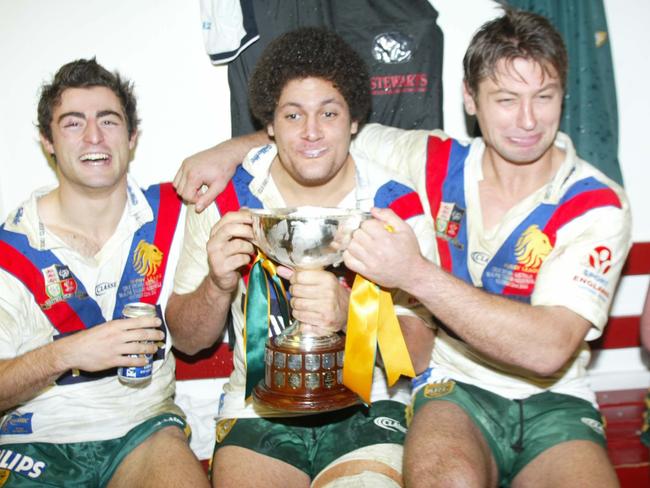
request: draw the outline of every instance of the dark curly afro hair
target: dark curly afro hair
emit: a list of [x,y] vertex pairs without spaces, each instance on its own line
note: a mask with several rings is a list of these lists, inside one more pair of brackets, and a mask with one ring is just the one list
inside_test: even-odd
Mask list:
[[362,58],[336,33],[320,28],[307,27],[298,29],[284,34],[272,41],[266,48],[258,61],[249,83],[249,103],[251,111],[263,126],[267,126],[273,121],[274,113],[283,89],[289,81],[311,77],[323,79],[333,83],[347,103],[352,121],[363,123],[370,111],[371,100],[368,70]]

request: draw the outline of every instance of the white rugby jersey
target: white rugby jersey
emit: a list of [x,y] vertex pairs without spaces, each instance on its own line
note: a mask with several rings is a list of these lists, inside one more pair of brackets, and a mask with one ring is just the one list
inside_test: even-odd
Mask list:
[[[465,281],[494,293],[527,301],[533,305],[565,306],[593,324],[585,339],[594,340],[602,334],[617,282],[631,244],[630,213],[628,201],[623,189],[594,167],[578,157],[568,136],[559,132],[554,144],[565,153],[565,160],[551,181],[509,210],[496,226],[484,230],[478,188],[482,177],[482,162],[485,146],[481,138],[474,139],[469,145],[463,145],[439,131],[408,131],[369,124],[354,141],[355,148],[387,167],[409,175],[434,222],[442,267]],[[573,395],[594,402],[595,398],[584,379],[590,355],[586,342],[564,369],[551,378],[532,378],[526,372],[495,363],[460,341],[440,330],[433,350],[431,381],[452,378],[479,386],[509,398],[522,398],[547,390]],[[448,151],[441,158],[440,151]]]
[[[0,443],[54,442],[59,443],[84,442],[110,439],[120,437],[139,424],[156,415],[167,413],[184,414],[173,402],[175,361],[171,351],[171,337],[167,334],[164,351],[164,359],[154,361],[152,382],[144,388],[135,388],[121,384],[115,375],[95,380],[48,387],[35,397],[5,413],[0,428]],[[5,229],[27,238],[32,248],[51,251],[78,282],[75,287],[84,288],[90,298],[96,302],[106,320],[111,320],[123,270],[130,265],[148,274],[141,264],[148,260],[126,264],[134,235],[144,224],[153,220],[154,214],[143,193],[133,180],[129,179],[127,205],[115,232],[95,256],[86,258],[70,248],[40,222],[37,210],[37,199],[51,191],[51,187],[38,190],[16,210],[10,214],[5,224]],[[59,333],[40,308],[33,295],[17,277],[0,268],[0,359],[10,359],[52,342]],[[153,287],[162,285],[159,303],[168,297],[172,280],[155,275]],[[146,283],[145,275],[139,276],[127,284],[134,288]],[[179,253],[181,239],[177,238],[171,245],[170,256]],[[167,267],[167,277],[171,277],[172,270]]]
[[[187,214],[184,243],[174,283],[174,292],[180,294],[193,292],[208,274],[208,262],[206,248],[211,229],[218,221],[220,217],[216,204],[212,204],[199,215],[190,208]],[[244,321],[242,301],[247,287],[242,278],[239,283],[236,298],[231,306],[235,332],[234,370],[224,388],[219,410],[219,417],[228,418],[286,416],[290,414],[264,408],[244,398],[246,377],[243,332]],[[282,208],[286,205],[270,174],[270,167],[277,152],[274,144],[251,150],[234,179],[239,175],[248,181],[247,188],[252,198],[258,199],[265,208]],[[352,153],[357,170],[357,188],[345,197],[339,204],[339,208],[359,208],[367,211],[372,207],[377,190],[391,180],[401,185],[400,181],[390,176],[387,172]],[[391,399],[406,403],[410,393],[408,382],[403,379],[389,390],[383,369],[376,367],[373,382],[371,401]],[[435,259],[435,248],[430,220],[424,214],[409,219],[409,223],[420,238],[421,252],[430,259]],[[428,311],[405,295],[399,293],[394,296],[396,313],[400,315],[416,315],[430,323]],[[277,332],[287,324],[279,324]]]

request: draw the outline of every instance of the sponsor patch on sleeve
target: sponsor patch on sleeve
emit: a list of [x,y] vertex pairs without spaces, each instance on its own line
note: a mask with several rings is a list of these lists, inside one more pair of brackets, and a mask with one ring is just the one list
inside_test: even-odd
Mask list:
[[15,414],[9,415],[0,427],[0,435],[23,435],[32,434],[32,419],[33,413],[29,412],[21,415]]

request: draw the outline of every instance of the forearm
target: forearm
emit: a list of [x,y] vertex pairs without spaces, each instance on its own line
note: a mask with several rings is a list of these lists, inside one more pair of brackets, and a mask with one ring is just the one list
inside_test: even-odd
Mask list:
[[549,376],[561,368],[572,356],[583,340],[591,324],[564,307],[550,307],[532,306],[491,294],[470,285],[456,278],[432,263],[422,260],[413,267],[417,279],[410,279],[404,290],[413,295],[435,315],[443,324],[476,350],[496,361],[526,369],[538,375]]
[[422,373],[429,365],[435,337],[435,331],[419,318],[410,316],[398,316],[399,322],[406,345],[416,374]]
[[236,137],[222,142],[193,156],[196,158],[204,158],[212,160],[216,164],[220,164],[224,166],[224,170],[232,174],[239,163],[240,164],[250,150],[256,147],[265,145],[272,142],[265,131],[260,130],[252,133]]
[[237,161],[237,165],[242,161],[251,149],[271,143],[272,141],[265,130],[259,130],[259,131],[244,135],[239,136],[223,142],[214,147],[224,151],[227,156],[226,160],[231,161]]
[[58,353],[58,344],[54,342],[31,351],[12,359],[0,360],[0,412],[10,409],[32,398],[55,381],[59,376],[69,369]]
[[229,312],[233,294],[218,290],[213,284],[209,277],[206,277],[199,287],[193,293],[183,294],[172,294],[168,302],[165,313],[168,327],[172,336],[173,343],[176,348],[188,354],[194,354],[214,344],[221,335]]

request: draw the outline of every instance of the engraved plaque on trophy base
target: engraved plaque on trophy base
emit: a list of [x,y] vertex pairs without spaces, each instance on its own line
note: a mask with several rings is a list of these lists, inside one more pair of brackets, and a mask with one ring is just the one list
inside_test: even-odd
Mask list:
[[344,340],[338,335],[330,335],[320,341],[326,344],[314,344],[312,348],[307,346],[303,336],[299,348],[294,345],[286,343],[282,336],[267,341],[265,352],[265,378],[253,391],[254,400],[267,407],[288,412],[322,412],[341,409],[359,403],[359,397],[342,384],[342,376]]

